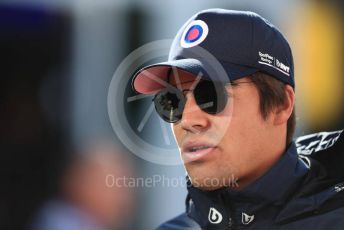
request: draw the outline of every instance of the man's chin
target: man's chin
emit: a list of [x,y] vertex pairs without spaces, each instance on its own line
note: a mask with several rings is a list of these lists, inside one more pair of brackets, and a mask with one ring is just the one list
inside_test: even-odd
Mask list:
[[196,170],[187,170],[190,181],[193,187],[195,187],[205,191],[211,191],[219,189],[226,187],[234,190],[239,188],[238,178],[235,174],[225,175],[218,175],[213,173],[217,171],[214,171],[206,173],[208,171],[204,170],[198,170],[199,168]]
[[189,173],[189,177],[191,181],[192,186],[205,191],[211,191],[216,190],[227,186],[226,185],[222,180],[215,177],[192,177]]
[[196,187],[199,189],[203,191],[213,191],[226,187],[224,186],[214,186],[216,187],[208,186],[199,186],[201,187]]

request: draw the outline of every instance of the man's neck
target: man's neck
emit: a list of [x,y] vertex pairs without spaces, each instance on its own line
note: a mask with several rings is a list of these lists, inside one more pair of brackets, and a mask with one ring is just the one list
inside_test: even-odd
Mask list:
[[241,178],[239,178],[237,182],[238,186],[232,187],[230,188],[233,190],[240,190],[246,187],[259,178],[263,176],[266,172],[270,170],[273,165],[275,165],[285,152],[287,147],[285,143],[284,144],[284,145],[275,146],[271,149],[264,150],[266,151],[270,151],[269,157],[263,162],[265,163],[258,166],[258,167],[249,174]]

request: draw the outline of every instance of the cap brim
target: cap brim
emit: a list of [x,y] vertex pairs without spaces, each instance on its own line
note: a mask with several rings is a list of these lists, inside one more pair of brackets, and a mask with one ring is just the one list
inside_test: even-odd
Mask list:
[[[207,69],[204,63],[196,59],[189,58],[185,59],[174,60],[166,62],[157,63],[143,68],[138,71],[135,75],[132,82],[133,89],[139,93],[144,94],[153,94],[168,86],[171,82],[171,79],[169,79],[171,73],[175,76],[177,71],[177,80],[181,83],[193,81],[198,76],[204,79],[212,80],[227,81],[232,81],[251,74],[258,71],[257,69],[249,67],[237,65],[230,63],[221,63],[222,66],[227,76],[222,76],[221,75],[222,79],[217,79],[216,73],[211,74],[208,67]],[[174,77],[172,80],[175,84],[176,79]]]

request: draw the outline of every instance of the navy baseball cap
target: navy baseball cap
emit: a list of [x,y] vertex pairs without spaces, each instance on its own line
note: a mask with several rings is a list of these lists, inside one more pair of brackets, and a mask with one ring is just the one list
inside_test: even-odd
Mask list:
[[138,92],[144,94],[151,94],[160,90],[165,87],[163,83],[169,80],[171,72],[174,67],[179,71],[189,73],[190,76],[200,76],[206,79],[223,81],[217,72],[218,67],[213,66],[210,56],[218,61],[225,72],[227,81],[233,81],[252,74],[259,71],[266,73],[279,80],[294,87],[294,70],[292,53],[289,45],[286,39],[276,27],[259,15],[255,13],[247,11],[239,11],[220,9],[209,9],[200,12],[191,17],[182,27],[178,32],[171,46],[169,54],[168,61],[154,64],[144,67],[135,73],[132,84],[134,89]]

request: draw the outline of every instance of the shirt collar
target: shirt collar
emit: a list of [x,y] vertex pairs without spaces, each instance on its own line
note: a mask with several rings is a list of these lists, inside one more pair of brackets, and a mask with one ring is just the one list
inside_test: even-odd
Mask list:
[[289,195],[293,193],[302,182],[309,170],[309,166],[306,165],[302,159],[300,159],[297,153],[296,147],[294,142],[292,142],[286,151],[276,163],[262,176],[243,189],[238,191],[233,190],[229,188],[223,188],[213,191],[203,191],[192,186],[189,179],[188,183],[189,202],[193,205],[188,204],[188,211],[191,217],[197,220],[203,226],[207,225],[208,215],[210,209],[215,208],[226,216],[225,218],[229,218],[230,203],[234,203],[238,201],[241,205],[245,203],[246,209],[257,210],[261,207],[271,203],[282,203],[287,199]]
[[278,201],[284,198],[298,187],[299,183],[303,181],[302,180],[309,170],[309,166],[298,156],[295,144],[294,142],[290,144],[287,150],[275,164],[263,175],[259,178],[243,189],[239,191],[229,190],[231,189],[225,189],[228,191],[228,195],[234,198],[236,197],[240,197],[256,199],[267,201],[274,202]]

